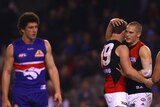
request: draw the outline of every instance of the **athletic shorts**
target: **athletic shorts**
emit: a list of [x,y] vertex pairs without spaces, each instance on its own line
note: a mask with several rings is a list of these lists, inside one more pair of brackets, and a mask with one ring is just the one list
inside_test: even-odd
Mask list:
[[127,105],[128,99],[127,101],[128,94],[125,92],[117,92],[113,93],[106,93],[104,96],[107,103],[108,107],[114,107],[118,106],[123,107],[127,107]]
[[150,92],[146,92],[148,93],[144,93],[130,94],[128,96],[128,107],[150,107],[150,106],[152,102],[152,93]]
[[48,95],[46,91],[47,90],[42,90],[44,91],[34,92],[29,93],[25,92],[27,93],[22,93],[14,92],[13,95],[13,107],[48,107]]

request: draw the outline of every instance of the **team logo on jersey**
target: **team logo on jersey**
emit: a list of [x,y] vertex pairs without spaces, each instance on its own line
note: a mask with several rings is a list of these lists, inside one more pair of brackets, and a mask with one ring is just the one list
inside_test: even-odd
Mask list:
[[144,98],[139,99],[142,101],[146,101],[146,99]]
[[40,75],[41,71],[45,69],[46,68],[42,68],[40,69],[32,67],[32,68],[27,69],[24,73],[23,71],[23,75],[29,80],[33,80],[38,79],[36,78]]
[[23,58],[27,56],[27,54],[25,53],[21,53],[17,56],[20,58]]
[[136,58],[134,57],[130,57],[130,61],[132,62],[136,62]]
[[44,57],[44,54],[42,50],[37,50],[35,54],[35,57]]

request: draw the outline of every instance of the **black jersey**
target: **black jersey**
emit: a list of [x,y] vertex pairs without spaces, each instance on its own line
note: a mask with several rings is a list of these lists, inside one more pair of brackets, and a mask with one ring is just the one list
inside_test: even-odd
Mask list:
[[126,88],[126,84],[125,77],[121,75],[121,73],[115,68],[118,68],[120,63],[120,59],[119,56],[116,55],[115,51],[118,46],[122,45],[122,43],[116,40],[109,40],[111,41],[107,41],[104,45],[104,47],[101,54],[101,63],[102,69],[106,77],[105,85],[104,87],[105,93],[120,92],[124,92]]
[[[130,50],[129,55],[130,59],[133,67],[134,68],[138,71],[142,69],[143,69],[141,61],[139,54],[139,51],[142,45],[143,46],[144,44],[144,42],[143,44],[140,40],[136,45],[129,47],[129,52]],[[146,85],[132,80],[128,78],[127,81],[127,93],[130,94],[145,92],[151,92],[151,90],[145,86]]]

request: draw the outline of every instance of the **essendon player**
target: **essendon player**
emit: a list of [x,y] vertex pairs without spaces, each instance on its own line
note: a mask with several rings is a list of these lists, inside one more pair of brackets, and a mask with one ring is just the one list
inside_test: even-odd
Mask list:
[[[140,38],[142,30],[142,26],[139,22],[135,21],[128,23],[126,30],[125,39],[129,48],[129,54],[130,60],[132,64],[133,68],[135,68],[141,74],[145,77],[148,78],[150,78],[152,73],[152,61],[151,52],[149,48],[142,42],[141,43]],[[127,79],[127,84],[128,102],[128,106],[131,107],[150,107],[150,105],[152,101],[152,94],[151,89],[147,88],[144,84],[134,81],[130,79]]]
[[104,87],[104,96],[107,103],[109,107],[127,107],[127,103],[128,103],[127,99],[127,95],[129,95],[125,92],[126,90],[126,80],[124,76],[122,75],[121,74],[117,68],[121,65],[124,75],[138,82],[143,83],[150,87],[151,85],[152,87],[152,81],[149,79],[144,78],[142,75],[141,75],[134,69],[133,68],[129,59],[129,51],[126,45],[121,44],[124,40],[125,32],[127,24],[124,20],[117,18],[115,18],[111,20],[107,28],[105,38],[106,38],[106,42],[104,43],[104,47],[101,53],[101,63],[102,69],[106,77]]

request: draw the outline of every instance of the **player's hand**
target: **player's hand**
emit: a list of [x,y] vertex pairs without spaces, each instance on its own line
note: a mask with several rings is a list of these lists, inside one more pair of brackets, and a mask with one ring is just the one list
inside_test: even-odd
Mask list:
[[153,85],[153,83],[152,78],[148,78],[150,79],[146,79],[145,82],[146,87],[147,87],[151,89]]
[[138,72],[141,76],[145,77],[143,73],[141,71],[139,72]]
[[116,69],[122,74],[120,75],[126,76],[123,70],[122,69],[121,65],[119,64],[117,68]]
[[8,100],[3,101],[2,99],[2,107],[11,107],[11,105],[9,101],[10,100]]
[[125,23],[127,22],[122,19],[118,18],[114,18],[110,21],[113,26],[113,27],[118,26],[125,22]]
[[60,107],[60,106],[62,103],[62,98],[60,93],[55,93],[54,98],[57,102],[56,106],[54,107]]

